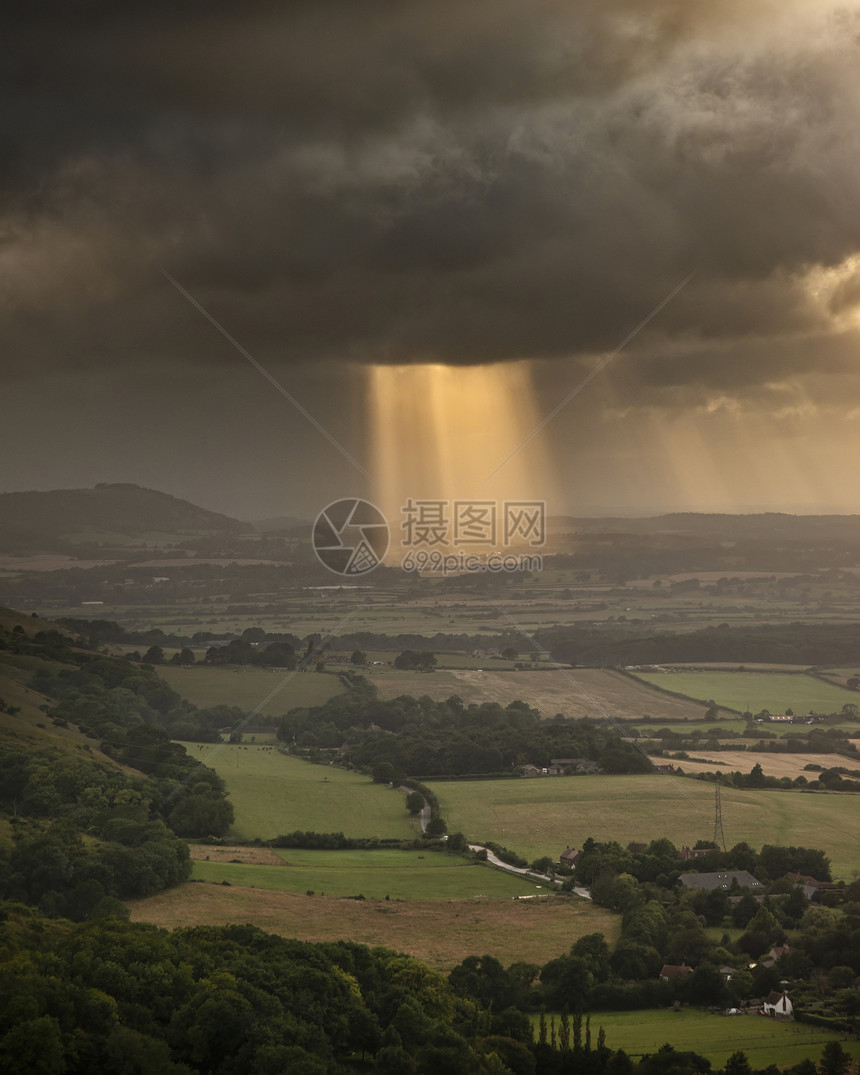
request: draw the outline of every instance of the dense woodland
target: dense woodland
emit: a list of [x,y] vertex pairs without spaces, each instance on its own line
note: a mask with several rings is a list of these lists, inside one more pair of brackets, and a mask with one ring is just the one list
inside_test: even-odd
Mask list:
[[[753,626],[721,624],[692,631],[657,628],[651,623],[614,621],[542,628],[533,632],[536,643],[556,661],[569,665],[623,668],[630,665],[661,663],[730,662],[739,665],[778,663],[817,666],[851,665],[860,649],[860,623],[776,623]],[[347,633],[330,639],[329,648],[350,652],[354,650],[385,650],[445,653],[471,652],[476,649],[522,649],[523,637],[500,622],[498,630],[488,634],[438,633],[431,636],[407,633],[385,634],[364,631]],[[247,629],[239,636],[228,633],[197,632],[192,635],[170,634],[158,629],[128,631],[111,621],[70,618],[60,621],[95,646],[121,642],[144,646],[198,647],[212,641],[286,644],[299,652],[307,641],[288,633],[269,633],[257,628]],[[257,660],[248,648],[236,649],[242,661]],[[213,655],[208,660],[224,659]]]
[[[119,900],[152,894],[189,877],[190,867],[186,838],[224,834],[234,817],[223,782],[215,772],[190,760],[183,747],[171,741],[164,727],[186,711],[178,696],[150,670],[120,659],[82,652],[57,632],[38,632],[30,637],[18,628],[0,631],[0,649],[4,657],[32,670],[31,687],[50,699],[45,717],[61,728],[76,727],[91,741],[78,750],[52,746],[34,750],[6,746],[0,758],[0,803],[9,818],[13,836],[12,847],[0,845],[0,895],[39,907],[43,912],[81,920],[122,909]],[[94,748],[99,747],[104,760],[97,761]]]
[[410,776],[510,773],[520,764],[548,765],[551,757],[581,757],[595,760],[606,773],[647,772],[653,768],[650,760],[605,725],[586,720],[569,720],[560,715],[547,721],[523,701],[515,701],[506,706],[490,703],[465,705],[456,695],[438,703],[426,696],[417,699],[407,695],[388,701],[379,700],[372,685],[358,675],[350,674],[351,689],[318,707],[294,709],[279,722],[278,737],[294,749],[317,757],[323,751],[337,750],[339,758],[389,780]]
[[[539,969],[522,963],[505,969],[491,957],[469,957],[446,978],[406,955],[347,942],[309,944],[274,936],[250,926],[210,927],[165,931],[112,918],[79,925],[46,921],[9,902],[0,908],[4,928],[0,950],[0,1066],[10,1075],[52,1075],[210,1073],[214,1075],[322,1075],[360,1071],[408,1075],[707,1075],[712,1065],[703,1057],[666,1046],[637,1062],[608,1048],[597,1016],[583,1018],[580,1002],[588,991],[595,998],[625,962],[612,956],[600,934],[582,937],[568,954]],[[639,936],[645,951],[671,926],[658,911],[625,923],[626,934]],[[825,1047],[819,1075],[844,1075],[849,1059],[837,1042]],[[542,1017],[536,1034],[525,1010],[538,998],[565,1010],[559,1021]],[[752,1075],[744,1053],[735,1052],[725,1069],[727,1075]],[[707,993],[705,975],[689,980],[690,996]],[[827,935],[827,925],[810,921],[806,931],[813,938]],[[796,1075],[818,1075],[808,1060],[794,1069]],[[663,1000],[673,992],[654,982]]]

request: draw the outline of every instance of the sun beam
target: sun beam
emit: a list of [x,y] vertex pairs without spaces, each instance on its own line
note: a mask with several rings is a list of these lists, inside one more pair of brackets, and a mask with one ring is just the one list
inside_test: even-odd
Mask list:
[[518,452],[488,481],[488,476],[536,428],[543,416],[538,412],[529,363],[519,362],[465,367],[428,364],[371,367],[368,372],[375,501],[389,519],[396,518],[407,499],[460,500],[551,500],[554,486],[545,442],[540,435]]

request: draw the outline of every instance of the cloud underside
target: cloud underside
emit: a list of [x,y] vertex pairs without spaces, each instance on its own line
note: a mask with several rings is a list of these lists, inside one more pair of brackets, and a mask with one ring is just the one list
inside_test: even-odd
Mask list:
[[695,4],[673,0],[562,3],[558,0],[443,0],[423,5],[315,1],[288,4],[88,5],[84,16],[58,6],[53,24],[19,21],[11,29],[4,114],[9,153],[2,186],[0,270],[8,284],[1,302],[10,372],[25,376],[41,368],[86,368],[150,356],[201,365],[217,364],[230,352],[157,270],[166,269],[263,362],[341,360],[364,363],[481,363],[525,359],[588,363],[615,346],[691,273],[695,276],[630,346],[621,396],[683,402],[727,392],[755,399],[806,377],[838,384],[852,363],[860,291],[857,116],[860,24],[855,3]]

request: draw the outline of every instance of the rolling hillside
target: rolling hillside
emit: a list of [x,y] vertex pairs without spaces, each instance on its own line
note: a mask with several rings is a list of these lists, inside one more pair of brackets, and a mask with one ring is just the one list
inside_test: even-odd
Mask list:
[[208,533],[235,534],[247,529],[247,525],[225,515],[209,511],[168,494],[127,483],[115,484],[100,484],[91,489],[16,492],[0,494],[0,552],[30,554],[37,552],[68,552],[81,543],[136,537],[149,533],[169,534]]

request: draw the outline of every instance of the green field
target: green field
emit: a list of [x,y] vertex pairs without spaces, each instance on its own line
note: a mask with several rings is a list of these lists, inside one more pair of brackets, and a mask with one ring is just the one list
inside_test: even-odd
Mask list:
[[199,665],[188,668],[166,664],[156,670],[183,698],[202,708],[218,705],[233,705],[248,711],[255,710],[283,680],[287,681],[274,697],[258,711],[265,716],[281,716],[294,707],[319,705],[346,689],[338,675],[309,672],[292,673],[286,670],[245,667],[220,667]]
[[231,884],[298,893],[312,891],[316,894],[335,897],[363,896],[374,899],[426,899],[512,898],[518,896],[547,894],[549,889],[481,863],[472,863],[459,856],[430,852],[390,850],[366,851],[320,851],[279,848],[276,853],[286,861],[283,866],[194,861],[193,879],[219,883],[225,880]]
[[[557,856],[568,846],[580,847],[588,835],[600,840],[616,840],[624,845],[632,841],[646,842],[666,836],[679,847],[712,837],[714,826],[714,785],[688,778],[654,775],[568,777],[432,783],[450,831],[462,831],[472,841],[495,840],[530,860],[545,855]],[[722,821],[728,847],[744,840],[757,849],[766,843],[821,848],[830,856],[834,876],[851,879],[853,870],[860,868],[856,834],[860,831],[860,796],[843,793],[722,789]]]
[[402,793],[373,782],[369,777],[331,766],[320,766],[259,746],[225,745],[216,750],[212,744],[184,744],[190,755],[218,771],[225,780],[235,809],[234,833],[239,839],[270,838],[293,831],[340,832],[352,837],[409,838],[414,836]]
[[729,1017],[693,1009],[666,1009],[629,1012],[591,1013],[592,1042],[596,1041],[599,1026],[605,1029],[607,1046],[613,1050],[622,1049],[634,1058],[657,1050],[668,1041],[678,1051],[693,1051],[708,1058],[715,1069],[722,1068],[734,1050],[743,1050],[754,1070],[774,1064],[784,1068],[798,1063],[806,1058],[818,1061],[827,1041],[839,1040],[855,1060],[860,1059],[860,1042],[845,1040],[842,1035],[819,1028],[791,1022],[783,1022],[753,1014]]
[[637,678],[653,686],[697,699],[708,700],[737,711],[757,713],[764,709],[775,714],[783,714],[789,707],[795,714],[840,712],[844,704],[856,701],[856,693],[825,682],[813,676],[799,673],[722,672],[718,671],[692,672],[636,673]]

